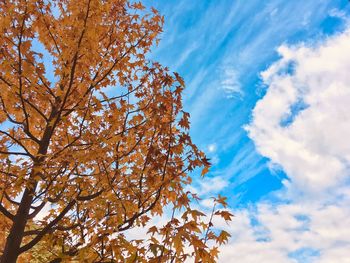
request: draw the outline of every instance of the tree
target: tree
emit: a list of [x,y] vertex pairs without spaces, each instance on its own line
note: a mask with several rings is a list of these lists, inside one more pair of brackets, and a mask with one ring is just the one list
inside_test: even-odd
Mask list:
[[[182,110],[181,98],[184,82],[180,76],[146,57],[162,30],[163,18],[154,8],[149,14],[140,3],[131,3],[126,0],[62,0],[58,1],[30,0],[1,0],[0,5],[0,98],[0,215],[2,263],[33,260],[40,251],[45,254],[44,261],[59,262],[149,262],[182,261],[191,254],[198,261],[209,262],[215,259],[217,248],[209,244],[212,239],[220,243],[227,239],[227,234],[220,235],[212,230],[212,220],[206,223],[203,213],[191,208],[191,200],[196,199],[195,195],[185,191],[185,186],[191,182],[190,172],[199,167],[204,167],[203,174],[208,170],[209,163],[204,154],[193,144],[189,135],[189,114]],[[151,216],[160,215],[170,206],[173,212],[169,222],[162,226],[149,227],[149,236],[142,240],[129,240],[126,232],[132,228],[149,226]],[[212,215],[222,216],[220,211],[213,211]],[[226,219],[230,220],[231,214],[226,214]],[[219,197],[218,203],[226,204]]]

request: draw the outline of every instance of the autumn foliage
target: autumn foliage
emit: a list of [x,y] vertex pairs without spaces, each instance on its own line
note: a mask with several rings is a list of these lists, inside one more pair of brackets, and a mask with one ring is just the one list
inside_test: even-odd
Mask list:
[[[183,111],[181,101],[184,82],[180,76],[146,57],[162,30],[163,18],[154,8],[149,12],[139,3],[131,3],[125,0],[62,0],[58,1],[28,0],[0,0],[0,239],[1,263],[24,262],[183,262],[190,257],[197,262],[214,262],[217,255],[217,246],[225,242],[229,235],[214,228],[213,217],[221,217],[230,222],[232,216],[228,211],[214,209],[208,216],[195,209],[197,196],[185,190],[185,186],[191,183],[190,172],[198,168],[208,171],[209,163],[204,154],[193,144],[189,135],[189,114]],[[143,239],[134,239],[127,232],[134,228],[147,229],[148,233]],[[168,220],[161,225],[153,225],[151,217],[162,216]],[[226,205],[224,197],[216,199],[216,207]]]

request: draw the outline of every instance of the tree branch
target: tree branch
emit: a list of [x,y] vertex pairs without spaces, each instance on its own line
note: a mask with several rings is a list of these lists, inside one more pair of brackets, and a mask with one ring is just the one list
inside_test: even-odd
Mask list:
[[51,229],[65,216],[74,205],[76,202],[77,201],[73,200],[65,207],[57,217],[42,229],[38,235],[25,245],[20,248],[19,251],[20,254],[30,249],[38,243],[50,230]]
[[0,204],[0,212],[12,221],[14,221],[15,216],[9,212],[6,208],[1,205],[3,204]]

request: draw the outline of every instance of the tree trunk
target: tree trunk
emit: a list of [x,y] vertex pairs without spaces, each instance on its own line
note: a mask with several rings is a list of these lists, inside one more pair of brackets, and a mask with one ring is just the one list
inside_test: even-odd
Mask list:
[[[17,260],[20,254],[24,252],[20,250],[25,228],[27,223],[28,217],[38,182],[35,181],[33,184],[29,183],[26,188],[24,192],[13,223],[8,236],[6,242],[3,254],[0,259],[0,263],[16,263]],[[40,167],[40,165],[44,160],[44,155],[46,155],[54,128],[48,125],[45,130],[39,146],[38,153],[42,156],[38,158],[36,163],[34,162],[32,173],[28,179],[32,179],[35,175],[34,173],[36,167]],[[58,108],[54,107],[50,115],[48,123],[55,119],[57,115],[57,109]]]
[[6,240],[6,243],[3,254],[1,258],[0,263],[15,263],[20,254],[20,248],[22,241],[26,224],[27,224],[28,216],[30,211],[30,207],[33,200],[33,193],[36,185],[29,189],[27,187],[24,192],[18,209],[13,223],[8,236]]

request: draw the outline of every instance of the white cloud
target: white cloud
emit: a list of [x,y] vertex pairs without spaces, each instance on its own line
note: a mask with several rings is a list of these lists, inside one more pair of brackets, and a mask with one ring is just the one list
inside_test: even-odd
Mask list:
[[337,262],[350,262],[350,188],[349,184],[350,174],[350,145],[348,141],[350,130],[350,32],[346,31],[326,40],[313,48],[303,45],[291,47],[283,46],[278,49],[282,58],[262,73],[262,79],[268,87],[266,94],[256,105],[253,111],[252,122],[246,129],[261,154],[270,159],[272,163],[285,171],[290,180],[284,182],[285,187],[275,195],[282,202],[262,201],[249,208],[236,211],[235,220],[229,229],[233,236],[229,244],[223,248],[220,262],[239,262],[246,263],[267,262],[271,263],[316,262],[328,263]]
[[199,196],[210,194],[214,197],[216,193],[218,193],[227,186],[228,186],[228,182],[224,177],[218,176],[214,176],[216,177],[204,177],[202,181],[201,179],[198,184]]
[[329,16],[339,18],[346,22],[347,22],[348,25],[350,21],[348,16],[347,15],[345,11],[337,9],[331,9],[329,12]]
[[216,151],[217,147],[218,146],[214,143],[213,143],[209,145],[208,146],[208,150],[210,153],[214,153]]
[[[313,257],[316,262],[333,263],[336,258],[340,262],[348,262],[349,257],[350,239],[350,211],[346,202],[330,205],[301,203],[301,202],[276,206],[270,203],[261,203],[255,208],[239,211],[235,213],[236,217],[228,229],[232,234],[231,243],[222,248],[222,252],[220,262],[231,262],[254,263],[259,262],[281,263],[285,262],[289,263],[298,262],[303,263],[310,262]],[[310,251],[304,255],[305,251]]]
[[[315,48],[309,48],[305,46],[291,47],[282,46],[278,49],[282,58],[263,73],[262,78],[269,87],[267,92],[263,99],[258,102],[253,112],[253,121],[247,128],[249,135],[254,141],[260,153],[282,166],[297,187],[301,187],[306,191],[319,191],[339,184],[350,175],[348,168],[350,161],[350,144],[344,142],[350,132],[350,73],[350,33],[347,32],[327,40],[322,46]],[[298,112],[293,112],[299,104],[304,104],[306,108]]]
[[237,71],[229,68],[225,68],[223,72],[223,76],[221,81],[221,85],[224,91],[227,93],[229,98],[237,96],[241,96],[244,94],[241,88],[241,85],[239,80],[239,76]]

